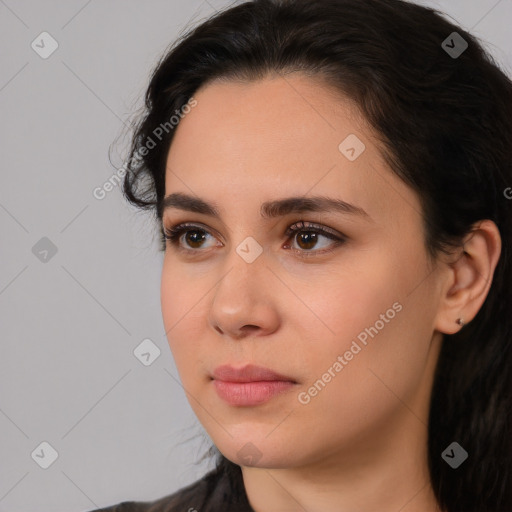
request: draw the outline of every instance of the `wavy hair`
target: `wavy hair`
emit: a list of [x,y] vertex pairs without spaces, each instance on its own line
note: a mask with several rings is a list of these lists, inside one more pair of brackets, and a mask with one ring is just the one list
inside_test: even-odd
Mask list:
[[[502,251],[487,298],[473,321],[454,334],[445,335],[434,379],[428,426],[428,461],[432,485],[440,507],[447,512],[512,512],[512,399],[511,395],[512,355],[512,200],[506,198],[512,191],[512,83],[476,37],[451,22],[438,11],[401,0],[256,0],[240,3],[218,13],[191,30],[167,49],[152,73],[142,112],[135,121],[123,191],[127,200],[139,208],[152,210],[161,222],[165,183],[165,162],[175,131],[168,121],[174,116],[178,117],[198,89],[215,79],[254,81],[269,75],[299,71],[324,81],[355,102],[380,137],[389,167],[420,197],[425,231],[425,248],[431,259],[458,246],[479,220],[494,220],[502,236]],[[469,453],[469,458],[455,470],[441,459],[441,452],[455,440]],[[231,475],[234,492],[243,491],[241,469],[218,452],[218,468]],[[458,58],[448,54],[441,44],[456,31],[469,45]]]

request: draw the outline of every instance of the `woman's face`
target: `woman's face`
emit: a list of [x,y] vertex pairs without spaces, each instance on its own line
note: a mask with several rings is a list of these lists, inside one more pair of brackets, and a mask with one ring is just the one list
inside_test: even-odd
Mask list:
[[[441,286],[437,270],[430,266],[426,255],[419,197],[388,169],[369,127],[350,102],[312,79],[297,74],[247,83],[215,82],[195,94],[197,104],[180,122],[167,158],[166,193],[192,196],[190,201],[169,201],[162,220],[167,230],[183,223],[192,224],[172,242],[167,242],[161,281],[162,312],[169,343],[190,404],[215,444],[226,457],[241,465],[280,468],[304,466],[319,460],[371,457],[410,436],[426,440],[429,396],[441,338],[435,327]],[[267,368],[285,378],[269,382],[269,374],[240,372],[248,365]],[[337,208],[323,204],[316,210],[302,200],[320,198],[339,202]],[[214,207],[218,215],[196,209],[191,201],[200,201]],[[233,372],[215,372],[227,364]],[[298,233],[285,234],[299,222]]]

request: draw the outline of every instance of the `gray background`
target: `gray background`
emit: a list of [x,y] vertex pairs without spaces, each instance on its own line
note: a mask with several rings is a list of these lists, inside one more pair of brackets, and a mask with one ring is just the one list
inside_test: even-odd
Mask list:
[[[149,74],[162,52],[182,31],[229,4],[224,0],[108,0],[45,0],[0,0],[0,89],[2,168],[0,175],[0,318],[1,334],[0,389],[0,512],[36,511],[57,512],[85,511],[126,500],[154,500],[194,481],[212,467],[211,463],[196,464],[210,443],[192,413],[180,384],[165,336],[160,310],[159,285],[162,256],[151,215],[137,212],[124,203],[118,186],[99,201],[92,194],[117,170],[108,160],[109,147],[142,99]],[[512,37],[509,27],[512,16],[512,0],[418,1],[440,9],[487,42],[487,47],[507,72],[512,76]],[[30,45],[44,30],[50,33],[60,46],[48,59],[41,58]],[[161,356],[145,367],[132,351],[148,337],[161,350]],[[44,440],[58,452],[58,458],[45,470],[35,463],[49,457],[49,451],[36,450]],[[121,139],[114,148],[114,165],[121,166],[124,146]],[[33,253],[43,250],[46,236],[58,250],[56,254]]]

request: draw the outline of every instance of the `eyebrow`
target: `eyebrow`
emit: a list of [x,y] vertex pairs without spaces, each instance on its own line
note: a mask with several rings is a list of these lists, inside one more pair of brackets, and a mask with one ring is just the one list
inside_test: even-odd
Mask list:
[[[357,215],[372,220],[366,211],[359,207],[351,204],[340,199],[331,198],[324,196],[309,197],[299,196],[269,201],[262,203],[260,211],[261,217],[269,219],[284,216],[290,213],[317,212],[328,212],[333,211],[346,214]],[[172,193],[163,199],[162,204],[162,212],[172,208],[198,213],[220,219],[219,209],[215,203],[210,203],[202,199],[183,193]]]

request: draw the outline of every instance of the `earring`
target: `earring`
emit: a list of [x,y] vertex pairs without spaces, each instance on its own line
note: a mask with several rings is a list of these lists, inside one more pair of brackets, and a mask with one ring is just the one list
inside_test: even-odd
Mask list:
[[456,320],[456,323],[462,327],[465,325],[465,322],[462,317]]

